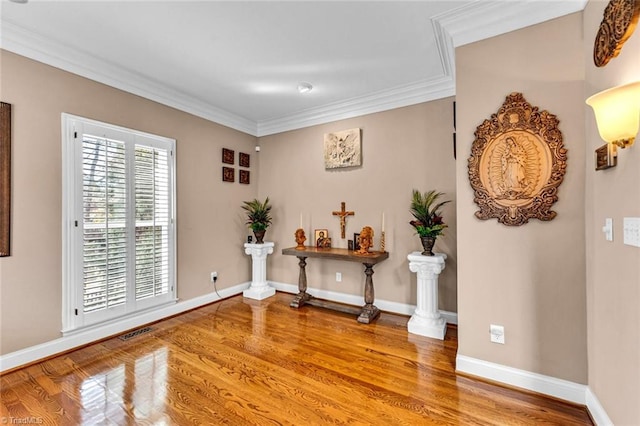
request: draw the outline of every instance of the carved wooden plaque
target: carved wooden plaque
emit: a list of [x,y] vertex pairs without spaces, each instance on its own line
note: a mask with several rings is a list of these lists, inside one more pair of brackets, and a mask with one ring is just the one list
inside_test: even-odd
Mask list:
[[474,200],[480,208],[474,215],[483,220],[494,218],[505,225],[518,226],[525,224],[532,218],[547,221],[553,219],[557,214],[550,208],[558,200],[557,191],[563,179],[566,169],[567,150],[563,146],[562,134],[557,126],[559,122],[556,116],[546,111],[539,112],[538,107],[531,106],[520,93],[511,93],[506,99],[499,111],[477,127],[468,166],[470,182],[474,192]]
[[623,45],[633,32],[637,25],[640,14],[640,0],[611,0],[608,4],[604,11],[602,21],[595,39],[594,46],[593,59],[596,66],[601,67],[605,66],[609,61],[620,53]]

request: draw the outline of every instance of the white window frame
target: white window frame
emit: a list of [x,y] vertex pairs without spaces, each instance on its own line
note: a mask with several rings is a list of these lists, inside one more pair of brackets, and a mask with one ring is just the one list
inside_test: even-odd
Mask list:
[[[64,113],[62,117],[62,250],[63,254],[62,281],[62,334],[67,335],[137,315],[141,313],[160,309],[177,301],[176,268],[176,216],[175,139],[168,138]],[[135,289],[132,300],[104,315],[91,314],[91,318],[86,318],[83,311],[82,240],[82,176],[80,168],[82,167],[82,149],[75,149],[76,137],[80,138],[86,128],[97,128],[104,131],[105,136],[116,138],[134,146],[137,143],[170,151],[169,164],[170,217],[168,234],[169,260],[169,290],[167,294],[157,297],[150,304],[148,299],[135,300]],[[132,175],[135,169],[131,161],[127,174]],[[135,284],[127,283],[129,291],[135,288]]]

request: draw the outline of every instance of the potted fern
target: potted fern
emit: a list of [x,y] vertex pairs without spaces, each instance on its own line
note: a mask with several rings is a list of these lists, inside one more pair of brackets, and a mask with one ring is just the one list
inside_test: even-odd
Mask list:
[[436,240],[437,236],[441,235],[443,231],[447,226],[443,221],[442,215],[440,211],[441,207],[451,200],[439,201],[439,199],[445,194],[434,190],[428,191],[423,194],[419,191],[414,189],[412,195],[412,199],[410,207],[410,213],[414,216],[415,220],[410,221],[410,225],[412,225],[420,237],[424,250],[421,255],[433,256],[432,250]]
[[255,236],[257,244],[263,244],[263,241],[266,230],[272,222],[272,219],[270,214],[272,207],[269,203],[269,199],[268,196],[264,202],[257,199],[249,201],[243,201],[244,205],[241,207],[246,211],[247,217],[247,221],[246,223],[250,229],[252,229]]

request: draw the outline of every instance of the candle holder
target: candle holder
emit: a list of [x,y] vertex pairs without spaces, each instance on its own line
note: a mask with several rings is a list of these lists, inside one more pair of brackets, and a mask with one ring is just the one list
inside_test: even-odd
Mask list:
[[300,228],[298,228],[295,232],[295,240],[297,244],[296,249],[297,250],[306,250],[306,248],[304,245],[305,240],[306,242],[306,237],[304,229]]
[[384,253],[385,251],[385,231],[381,231],[380,244],[380,251]]

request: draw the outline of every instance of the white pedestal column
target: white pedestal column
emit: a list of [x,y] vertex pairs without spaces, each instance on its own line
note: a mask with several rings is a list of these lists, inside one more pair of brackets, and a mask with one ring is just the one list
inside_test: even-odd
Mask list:
[[275,242],[265,242],[262,244],[245,243],[244,245],[246,254],[252,256],[252,281],[249,289],[243,291],[243,296],[252,299],[261,300],[267,298],[275,294],[275,288],[269,287],[266,278],[266,262],[268,254],[273,253]]
[[445,267],[445,263],[446,255],[441,253],[435,253],[434,256],[425,256],[418,252],[414,252],[408,255],[410,272],[417,272],[417,306],[415,311],[408,323],[408,331],[411,333],[443,340],[446,332],[446,321],[441,317],[438,307],[438,276]]

